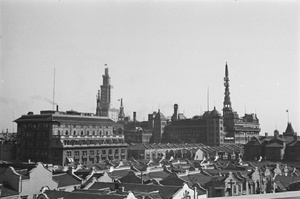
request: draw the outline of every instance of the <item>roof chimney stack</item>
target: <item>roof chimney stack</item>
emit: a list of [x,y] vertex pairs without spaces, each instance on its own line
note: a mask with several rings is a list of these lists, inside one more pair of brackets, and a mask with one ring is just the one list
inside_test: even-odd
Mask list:
[[136,112],[133,112],[133,121],[135,124],[136,120]]

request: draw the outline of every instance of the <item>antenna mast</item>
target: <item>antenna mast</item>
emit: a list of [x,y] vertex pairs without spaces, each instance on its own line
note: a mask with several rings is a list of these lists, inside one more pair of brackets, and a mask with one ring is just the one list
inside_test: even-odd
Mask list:
[[53,84],[53,99],[52,110],[54,110],[55,102],[55,69],[54,67],[54,71]]
[[208,85],[207,92],[207,111],[209,111],[209,87]]

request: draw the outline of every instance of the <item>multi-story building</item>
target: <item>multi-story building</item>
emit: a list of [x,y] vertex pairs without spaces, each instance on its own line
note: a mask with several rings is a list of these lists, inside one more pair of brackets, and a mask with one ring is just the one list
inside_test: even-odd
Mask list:
[[[214,108],[214,110],[205,112],[202,116],[196,116],[190,119],[180,119],[174,120],[169,124],[165,127],[162,140],[163,143],[202,143],[208,145],[221,145],[224,141],[223,123],[223,119],[220,113]],[[174,107],[174,115],[178,107],[177,103]],[[175,118],[176,116],[172,117]]]
[[245,153],[245,160],[253,160],[261,158],[265,160],[274,160],[279,161],[283,160],[293,161],[300,160],[300,141],[298,137],[296,132],[294,132],[292,125],[288,122],[286,130],[281,136],[278,130],[274,130],[274,136],[268,136],[267,132],[264,136],[259,137],[261,138],[254,137],[246,144],[244,145]]
[[161,143],[162,135],[164,131],[165,126],[167,125],[167,120],[165,116],[158,110],[157,114],[155,111],[153,114],[149,114],[148,117],[148,118],[149,129],[152,129],[153,134],[152,135],[151,142],[156,143]]
[[124,128],[124,134],[125,142],[129,144],[132,143],[149,143],[150,140],[152,136],[152,129],[149,129],[148,126],[148,121],[146,121],[140,122],[136,120],[136,112],[133,112],[133,121],[129,121],[125,123]]
[[253,136],[258,137],[259,135],[260,130],[259,119],[258,119],[256,114],[245,114],[245,116],[241,118],[238,116],[237,112],[233,111],[231,104],[229,86],[229,76],[227,63],[226,62],[225,71],[224,83],[225,89],[225,93],[223,105],[223,114],[224,126],[226,134],[225,142],[237,143],[242,144],[246,144]]
[[57,107],[57,111],[41,111],[40,114],[33,114],[32,112],[19,118],[14,121],[18,124],[17,135],[17,159],[24,161],[31,160],[35,162],[41,162],[62,165],[68,165],[74,163],[80,164],[97,163],[103,160],[120,160],[126,158],[127,151],[126,149],[127,145],[124,140],[124,136],[120,134],[114,134],[113,121],[107,117],[94,116],[91,114],[85,114],[74,111],[60,112]]

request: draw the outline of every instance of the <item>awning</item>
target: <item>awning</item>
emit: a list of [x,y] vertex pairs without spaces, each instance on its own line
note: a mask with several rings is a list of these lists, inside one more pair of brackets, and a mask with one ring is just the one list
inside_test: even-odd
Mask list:
[[73,158],[68,157],[66,158],[68,163],[70,163],[74,162]]

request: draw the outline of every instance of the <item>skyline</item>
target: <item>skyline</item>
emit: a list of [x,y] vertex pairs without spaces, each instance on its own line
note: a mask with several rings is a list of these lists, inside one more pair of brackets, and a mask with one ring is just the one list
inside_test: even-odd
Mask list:
[[0,130],[16,130],[16,125],[11,122],[30,111],[38,114],[39,111],[52,109],[54,67],[55,69],[55,101],[62,111],[72,110],[96,113],[96,94],[102,83],[105,65],[108,67],[112,86],[112,107],[119,108],[118,99],[123,98],[125,114],[132,118],[132,112],[136,111],[138,120],[147,119],[147,115],[159,109],[166,116],[172,116],[174,103],[179,104],[179,112],[189,117],[201,114],[207,110],[207,90],[209,86],[209,97],[210,111],[215,107],[221,113],[223,109],[225,64],[227,61],[229,72],[231,101],[233,110],[238,112],[240,117],[247,113],[256,113],[260,121],[262,135],[267,131],[270,135],[277,128],[281,134],[285,130],[287,122],[287,110],[289,110],[289,119],[295,131],[300,132],[299,81],[299,2],[295,1],[284,2],[280,1],[216,1],[212,2],[204,1],[160,1],[87,1],[49,1],[44,2],[32,1],[1,1],[1,101]]

